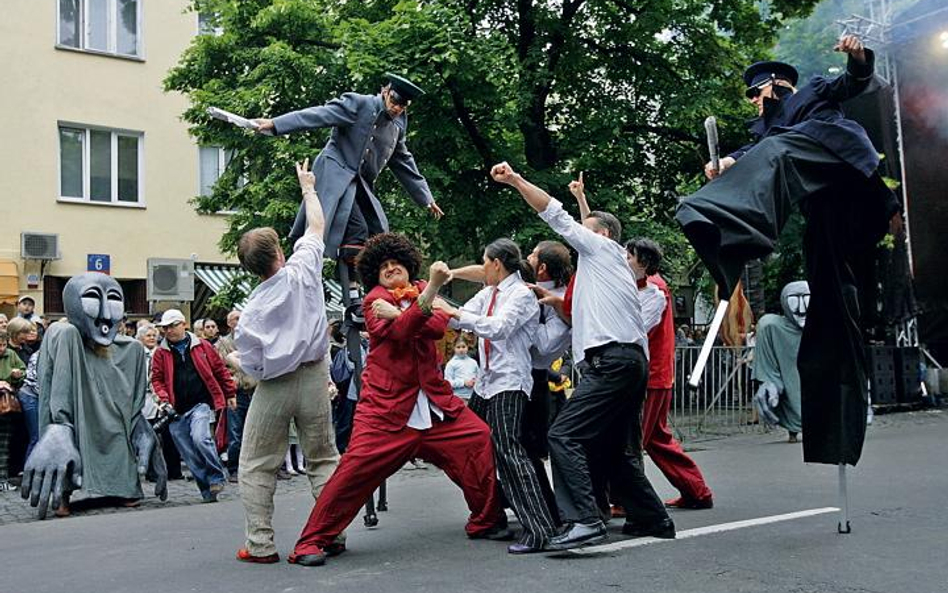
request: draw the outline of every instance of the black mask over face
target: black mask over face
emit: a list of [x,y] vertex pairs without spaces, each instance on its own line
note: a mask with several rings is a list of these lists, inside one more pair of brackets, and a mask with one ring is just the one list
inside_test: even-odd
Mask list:
[[99,273],[91,272],[72,277],[67,283],[63,292],[63,304],[68,320],[77,328],[84,339],[102,346],[108,346],[114,341],[124,315],[124,294],[118,282],[109,276]]

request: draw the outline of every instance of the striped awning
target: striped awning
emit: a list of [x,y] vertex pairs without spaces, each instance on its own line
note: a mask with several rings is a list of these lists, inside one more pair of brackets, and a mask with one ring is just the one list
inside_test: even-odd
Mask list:
[[[195,276],[216,294],[236,277],[242,274],[240,267],[235,265],[217,264],[203,264],[197,263],[195,267]],[[324,279],[324,293],[326,301],[327,316],[331,318],[341,318],[343,313],[342,298],[342,291],[337,281]],[[245,279],[240,282],[239,287],[247,297],[252,290],[251,283]],[[233,305],[235,309],[242,310],[246,303],[246,297]]]

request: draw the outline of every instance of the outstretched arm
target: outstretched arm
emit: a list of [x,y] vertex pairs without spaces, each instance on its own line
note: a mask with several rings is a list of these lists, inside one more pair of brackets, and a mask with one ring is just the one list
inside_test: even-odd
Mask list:
[[485,284],[485,277],[483,265],[472,264],[464,267],[451,270],[451,276],[452,280],[461,280],[478,283]]
[[569,188],[570,192],[577,201],[580,212],[580,219],[583,220],[590,214],[590,208],[587,201],[584,189],[584,185],[583,172],[580,172],[578,179],[569,183]]
[[874,70],[874,53],[870,50],[865,48],[857,36],[848,35],[841,38],[833,50],[839,52],[846,53],[848,57],[846,71],[835,79],[819,79],[815,86],[816,93],[822,98],[838,102],[843,102],[860,94],[867,88],[873,78]]
[[553,230],[559,234],[581,255],[593,253],[604,244],[601,242],[611,240],[593,232],[577,222],[563,209],[559,201],[552,198],[544,191],[526,180],[512,169],[508,163],[503,162],[494,166],[490,172],[495,181],[509,185],[518,190],[524,199],[549,225]]
[[296,163],[296,170],[305,205],[307,226],[306,234],[316,234],[319,238],[323,236],[325,225],[325,220],[321,205],[315,190],[315,177],[309,168],[308,157],[302,164]]
[[346,93],[340,97],[332,100],[324,105],[307,108],[282,115],[273,119],[261,118],[252,120],[259,125],[258,132],[263,133],[288,134],[296,131],[322,128],[327,127],[344,127],[351,126],[356,120],[360,100],[358,95],[354,93]]
[[491,172],[492,177],[496,182],[509,185],[518,191],[527,203],[538,213],[544,212],[552,199],[546,192],[526,180],[520,175],[514,171],[512,167],[505,161],[492,167]]

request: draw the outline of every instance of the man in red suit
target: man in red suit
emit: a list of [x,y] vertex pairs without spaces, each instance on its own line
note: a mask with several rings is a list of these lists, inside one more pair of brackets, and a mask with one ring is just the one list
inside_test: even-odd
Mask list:
[[632,239],[627,244],[628,260],[641,289],[646,283],[655,285],[663,294],[665,302],[659,323],[648,331],[648,338],[650,355],[647,394],[642,411],[641,435],[643,448],[673,486],[681,493],[680,497],[665,502],[666,506],[678,508],[704,509],[713,507],[712,494],[695,462],[686,454],[668,427],[667,418],[672,398],[672,389],[674,381],[675,332],[672,296],[666,282],[658,273],[662,252],[658,244],[650,239]]
[[411,459],[420,458],[441,468],[462,490],[471,513],[465,529],[469,537],[497,539],[509,534],[502,523],[506,520],[497,497],[496,472],[489,428],[454,393],[440,371],[435,344],[443,335],[449,321],[446,313],[431,310],[441,286],[451,277],[448,266],[440,261],[430,267],[430,284],[416,279],[422,261],[418,250],[402,235],[383,233],[370,238],[358,259],[358,270],[368,291],[364,303],[366,324],[369,335],[369,350],[350,443],[336,470],[322,492],[288,562],[309,566],[323,565],[327,554],[340,554],[346,547],[333,541],[356,516],[365,500],[383,481]]

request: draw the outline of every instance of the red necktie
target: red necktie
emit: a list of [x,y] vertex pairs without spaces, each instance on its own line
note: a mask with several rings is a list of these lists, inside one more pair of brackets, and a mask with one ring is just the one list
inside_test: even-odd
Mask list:
[[[491,341],[485,338],[484,341],[485,363],[485,370],[489,370],[490,351]],[[494,287],[490,302],[487,311],[486,316],[491,316],[495,306],[497,295],[499,291],[497,287]]]

